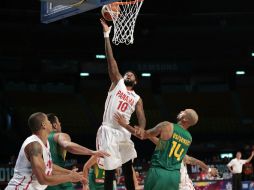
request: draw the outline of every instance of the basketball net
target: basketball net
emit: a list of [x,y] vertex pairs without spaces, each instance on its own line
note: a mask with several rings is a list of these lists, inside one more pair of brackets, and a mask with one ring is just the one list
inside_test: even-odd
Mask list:
[[[143,3],[143,0],[120,0],[122,1],[112,3],[107,5],[108,12],[110,13],[114,26],[114,35],[112,41],[115,45],[119,45],[121,43],[125,43],[126,45],[133,44],[134,40],[134,30],[137,17],[140,9]],[[119,6],[119,12],[111,11],[116,9],[112,6]]]

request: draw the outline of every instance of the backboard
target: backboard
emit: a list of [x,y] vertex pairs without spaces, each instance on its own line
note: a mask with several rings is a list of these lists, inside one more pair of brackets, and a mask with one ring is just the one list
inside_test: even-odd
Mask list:
[[69,5],[68,3],[67,5],[67,0],[41,0],[41,22],[44,23],[50,23],[68,17],[85,12],[90,10],[95,9],[104,5],[107,4],[117,1],[118,0],[68,0]]

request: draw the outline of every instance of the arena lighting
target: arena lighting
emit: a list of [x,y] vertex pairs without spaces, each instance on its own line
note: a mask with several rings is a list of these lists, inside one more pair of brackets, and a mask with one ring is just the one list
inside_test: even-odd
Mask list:
[[101,54],[97,54],[96,57],[96,59],[105,59],[107,57],[105,55]]
[[220,156],[221,159],[226,158],[233,158],[233,154],[231,153],[221,153]]
[[151,73],[142,73],[141,76],[144,77],[151,77]]
[[254,57],[254,52],[251,53],[252,57]]
[[245,75],[245,71],[236,71],[236,75]]
[[89,73],[83,72],[81,72],[80,75],[81,77],[85,77],[89,76]]

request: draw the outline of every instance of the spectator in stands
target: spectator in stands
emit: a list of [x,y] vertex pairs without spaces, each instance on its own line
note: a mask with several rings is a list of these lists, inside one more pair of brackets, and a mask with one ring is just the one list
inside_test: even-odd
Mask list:
[[228,168],[231,173],[233,174],[232,181],[233,190],[241,190],[242,188],[242,184],[241,182],[242,178],[241,174],[242,172],[243,164],[250,162],[254,155],[254,151],[253,150],[250,156],[247,160],[241,159],[242,155],[242,154],[239,150],[236,154],[236,158],[232,159],[227,165]]
[[49,185],[55,185],[60,183],[71,182],[76,182],[84,180],[83,176],[76,172],[72,170],[68,170],[58,166],[52,163],[49,143],[48,140],[48,136],[52,130],[52,126],[50,122],[47,117],[47,115],[41,112],[38,112],[31,115],[28,120],[28,124],[31,130],[32,135],[25,140],[21,147],[16,163],[14,170],[14,174],[8,185],[5,189],[6,190],[24,189],[31,190],[39,189],[43,190]]
[[[108,156],[110,155],[103,151],[93,151],[87,148],[76,143],[72,142],[70,137],[67,133],[63,133],[62,130],[61,124],[58,118],[55,114],[51,113],[47,115],[48,119],[52,125],[53,129],[51,133],[49,134],[48,139],[50,146],[50,150],[53,162],[55,164],[62,167],[65,167],[65,157],[67,152],[69,152],[73,154],[82,155],[95,155],[101,157]],[[68,182],[66,183],[61,184],[54,186],[49,186],[48,185],[47,190],[58,190],[56,189],[62,190],[66,189],[70,190],[74,190],[72,183]]]

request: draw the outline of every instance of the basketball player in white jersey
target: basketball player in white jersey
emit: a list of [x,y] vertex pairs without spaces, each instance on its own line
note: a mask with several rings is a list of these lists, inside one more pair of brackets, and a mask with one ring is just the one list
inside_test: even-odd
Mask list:
[[12,178],[9,182],[5,190],[43,190],[49,185],[54,185],[65,182],[77,182],[83,180],[85,180],[80,173],[62,168],[58,166],[53,164],[52,162],[48,140],[48,136],[52,129],[52,126],[47,117],[45,113],[38,112],[31,115],[28,120],[28,124],[32,132],[32,135],[26,139],[23,143],[18,156],[14,170],[14,174]]
[[[113,53],[110,42],[109,35],[111,28],[106,23],[104,19],[101,19],[101,23],[103,28],[105,43],[105,52],[107,57],[108,67],[108,71],[110,79],[112,83],[111,84],[105,104],[105,106],[102,124],[97,133],[97,147],[99,150],[103,150],[109,153],[111,156],[104,158],[99,158],[98,163],[99,167],[103,167],[105,170],[105,184],[104,186],[106,190],[113,190],[113,182],[115,171],[115,169],[122,166],[123,171],[125,178],[125,183],[127,190],[135,190],[133,178],[132,164],[132,160],[138,156],[134,147],[134,144],[131,139],[131,133],[119,125],[114,119],[114,114],[119,113],[123,114],[128,123],[133,112],[136,111],[138,122],[138,129],[144,129],[146,124],[145,114],[144,113],[142,100],[139,95],[137,95],[133,89],[137,82],[136,74],[131,71],[125,73],[123,78],[119,72],[117,63],[114,58]],[[136,131],[139,133],[139,130]]]
[[[199,166],[202,170],[207,172],[208,173],[212,176],[217,176],[218,174],[218,170],[215,168],[210,167],[208,166],[202,161],[188,155],[185,155],[185,156],[181,164],[180,173],[180,179],[179,190],[195,190],[193,183],[189,177],[187,169],[187,164]],[[147,139],[151,140],[156,146],[159,142],[159,138],[155,137],[150,137]]]

